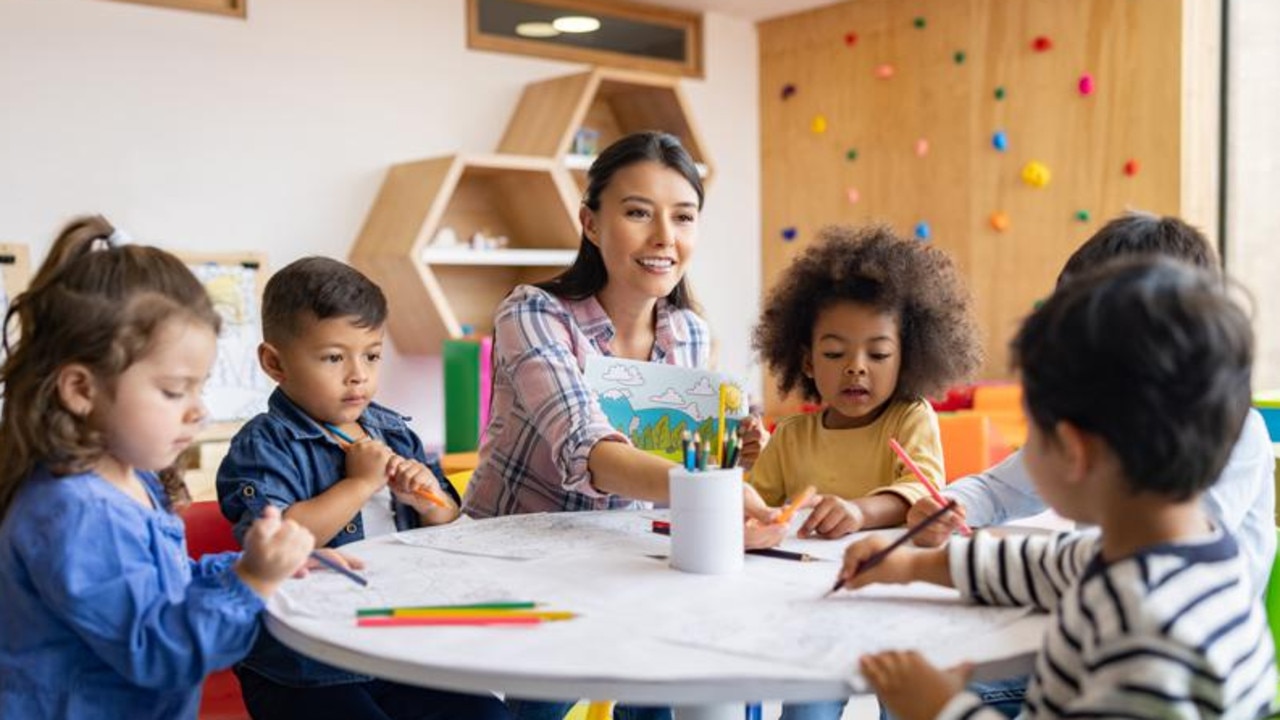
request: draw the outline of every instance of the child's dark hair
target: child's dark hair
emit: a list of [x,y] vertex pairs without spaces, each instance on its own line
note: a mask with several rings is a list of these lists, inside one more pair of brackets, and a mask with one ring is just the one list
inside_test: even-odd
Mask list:
[[[680,173],[696,192],[699,211],[704,201],[704,189],[695,163],[676,136],[656,131],[644,131],[625,136],[607,147],[592,164],[587,175],[587,185],[582,204],[593,212],[599,211],[601,196],[617,172],[631,165],[642,162],[654,162]],[[580,247],[573,263],[566,270],[548,280],[534,285],[558,297],[579,300],[595,295],[604,287],[608,279],[603,257],[598,247],[587,239],[584,232],[580,240]],[[669,294],[667,300],[675,308],[700,311],[686,278],[681,279]]]
[[949,256],[930,245],[898,237],[885,226],[850,227],[833,225],[820,231],[816,242],[794,259],[767,297],[760,322],[753,333],[753,346],[777,378],[778,387],[784,394],[798,389],[807,400],[821,401],[815,382],[804,374],[805,361],[812,350],[812,333],[820,313],[834,304],[846,301],[865,304],[894,316],[898,322],[901,345],[901,364],[894,399],[909,399],[938,395],[950,384],[965,379],[979,367],[982,357],[968,295]]
[[363,328],[380,328],[387,319],[387,300],[378,285],[354,268],[331,258],[312,256],[296,260],[275,273],[265,286],[262,310],[263,337],[271,344],[284,343],[298,334],[305,315],[321,320],[337,317],[355,317],[355,326]]
[[1215,270],[1219,268],[1216,254],[1210,244],[1200,231],[1179,218],[1168,216],[1163,217],[1144,212],[1131,211],[1111,220],[1078,248],[1066,262],[1058,278],[1058,285],[1062,284],[1072,277],[1086,272],[1116,258],[1150,255],[1169,257],[1203,269]]
[[1209,486],[1223,469],[1250,407],[1251,326],[1244,312],[1229,298],[1219,275],[1166,258],[1144,257],[1117,260],[1068,281],[1027,319],[1012,344],[1015,361],[1021,368],[1026,405],[1032,422],[1051,437],[1060,420],[1103,438],[1120,460],[1133,491],[1158,493],[1176,501],[1186,501]]
[[[0,429],[0,519],[4,516],[22,483],[41,464],[57,476],[87,471],[106,451],[103,435],[90,427],[88,419],[62,406],[56,383],[60,369],[71,363],[84,364],[111,394],[118,376],[149,351],[156,331],[171,319],[205,325],[217,333],[221,322],[202,284],[180,260],[159,248],[114,244],[115,229],[99,215],[75,220],[62,231],[28,289],[14,299],[5,317],[4,345],[9,354],[0,370],[4,399]],[[177,467],[162,470],[160,477],[173,510],[190,499]]]

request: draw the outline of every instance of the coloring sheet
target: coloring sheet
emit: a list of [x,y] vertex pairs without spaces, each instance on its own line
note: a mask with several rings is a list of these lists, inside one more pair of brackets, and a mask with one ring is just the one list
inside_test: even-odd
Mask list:
[[512,559],[530,560],[574,553],[585,547],[629,550],[636,554],[668,552],[669,543],[665,537],[650,533],[651,518],[657,514],[625,512],[567,512],[511,516],[479,520],[459,520],[451,524],[447,532],[436,532],[426,529],[397,534],[395,540],[408,545],[473,555]]
[[726,424],[730,432],[748,412],[748,396],[741,380],[714,371],[593,355],[587,359],[584,374],[598,403],[614,428],[626,435],[636,447],[677,462],[682,462],[682,435],[684,431],[695,432],[705,441],[712,441],[712,450],[718,452],[717,426],[719,411],[719,387],[726,384]]

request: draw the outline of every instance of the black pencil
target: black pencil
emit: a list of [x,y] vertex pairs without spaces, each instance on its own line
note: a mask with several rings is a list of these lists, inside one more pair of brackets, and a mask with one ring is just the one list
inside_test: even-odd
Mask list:
[[[956,501],[952,498],[942,508],[929,516],[917,525],[911,528],[889,545],[870,556],[858,566],[855,575],[859,572],[870,569],[881,563],[889,553],[902,545],[924,529],[938,520],[956,507]],[[836,582],[826,595],[830,595],[840,590],[844,586],[845,578],[838,578]]]

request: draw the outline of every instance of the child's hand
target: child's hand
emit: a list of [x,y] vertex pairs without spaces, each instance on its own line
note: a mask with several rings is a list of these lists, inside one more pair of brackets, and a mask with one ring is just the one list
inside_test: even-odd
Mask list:
[[896,718],[903,720],[933,720],[951,699],[962,691],[972,671],[972,666],[967,664],[944,671],[936,668],[915,651],[890,651],[861,657],[860,670],[885,708]]
[[350,570],[360,570],[365,567],[365,563],[357,557],[345,554],[330,548],[317,548],[308,558],[304,565],[292,577],[301,578],[306,576],[310,570],[325,568],[325,565],[312,556],[316,554],[321,554],[340,566]]
[[738,457],[738,464],[745,470],[750,470],[753,466],[770,437],[761,419],[755,415],[749,415],[742,420],[739,426],[741,433],[741,444]]
[[839,574],[845,588],[854,589],[875,583],[894,584],[903,584],[919,579],[914,570],[914,558],[917,553],[924,552],[905,547],[897,548],[877,564],[864,570],[859,570],[862,563],[881,550],[891,544],[892,539],[881,535],[873,535],[850,545],[846,550],[843,566]]
[[[387,468],[390,479],[390,488],[398,500],[413,507],[430,525],[449,523],[458,516],[459,510],[457,506],[441,488],[435,475],[422,463],[394,455]],[[424,493],[432,496],[440,502],[432,502]]]
[[754,549],[774,547],[778,545],[784,540],[788,530],[788,525],[781,523],[762,523],[751,517],[744,522],[744,549]]
[[865,518],[860,507],[856,503],[847,501],[832,495],[819,495],[815,500],[814,509],[796,534],[802,538],[817,536],[826,539],[840,538],[862,529],[865,523]]
[[[946,543],[954,532],[959,530],[965,519],[965,508],[957,499],[953,511],[945,514],[928,527],[924,528],[911,539],[914,544],[921,547],[938,547]],[[914,527],[940,510],[943,506],[931,497],[926,497],[916,501],[909,509],[905,520],[907,527]]]
[[370,488],[370,494],[387,482],[391,461],[395,456],[384,443],[368,438],[346,446],[346,459],[345,463],[347,477],[359,480]]
[[256,594],[265,599],[271,596],[282,581],[302,568],[315,544],[314,535],[293,520],[282,519],[279,509],[269,506],[250,528],[244,538],[244,551],[234,567],[236,573]]

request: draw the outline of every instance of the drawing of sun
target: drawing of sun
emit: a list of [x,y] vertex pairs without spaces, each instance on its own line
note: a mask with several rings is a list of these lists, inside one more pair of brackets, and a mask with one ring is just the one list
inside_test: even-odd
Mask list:
[[725,403],[727,412],[731,412],[736,414],[744,411],[743,402],[743,394],[741,390],[738,386],[730,384],[725,387]]

